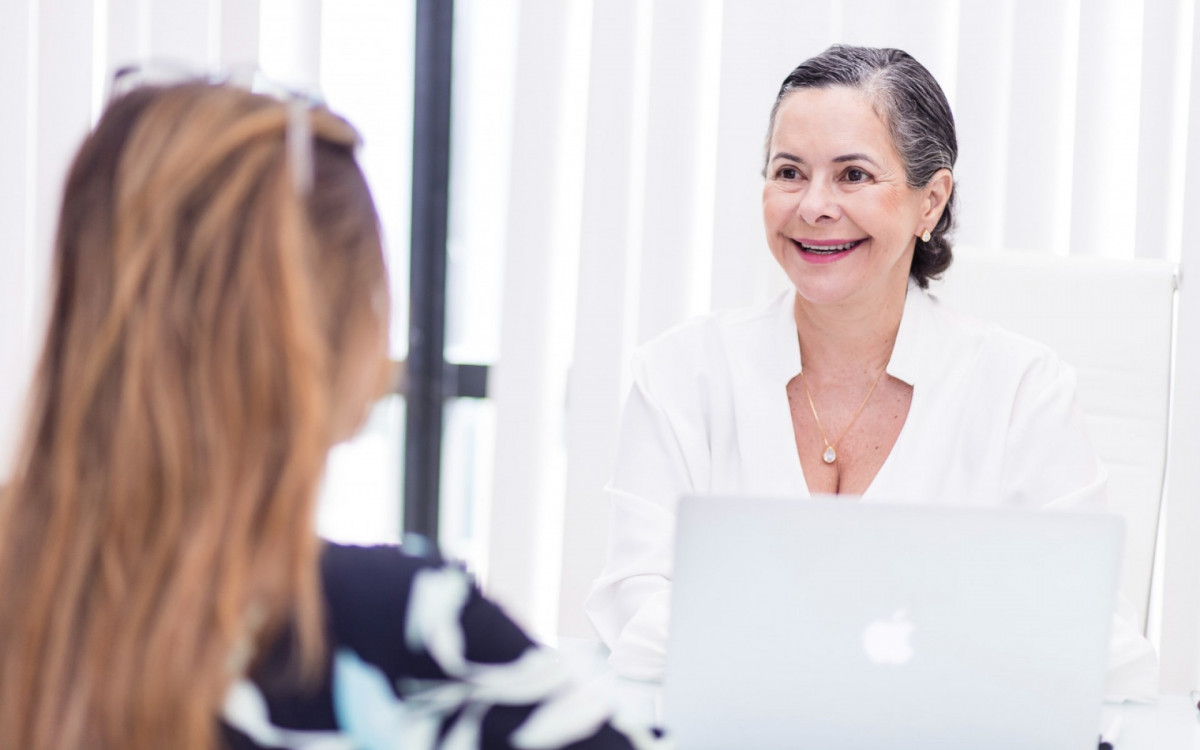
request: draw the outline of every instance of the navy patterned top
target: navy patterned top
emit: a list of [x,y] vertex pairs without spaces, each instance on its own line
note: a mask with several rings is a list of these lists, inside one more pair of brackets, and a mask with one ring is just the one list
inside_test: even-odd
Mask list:
[[230,688],[223,711],[223,737],[230,750],[422,750],[426,748],[569,748],[576,750],[619,748],[659,748],[661,743],[647,729],[623,725],[602,693],[573,679],[555,652],[537,645],[495,605],[483,597],[460,569],[406,554],[396,547],[353,547],[328,544],[321,561],[330,645],[325,680],[314,687],[300,688],[287,671],[292,642],[286,633],[257,661],[250,674]]

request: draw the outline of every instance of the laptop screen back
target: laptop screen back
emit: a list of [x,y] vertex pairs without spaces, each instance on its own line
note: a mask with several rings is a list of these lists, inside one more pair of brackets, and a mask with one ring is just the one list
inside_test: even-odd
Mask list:
[[863,504],[847,499],[789,500],[691,497],[680,504],[665,694],[665,724],[683,750],[738,747],[907,748],[945,747],[1054,749],[1095,748],[1122,537],[1121,519],[1111,515]]

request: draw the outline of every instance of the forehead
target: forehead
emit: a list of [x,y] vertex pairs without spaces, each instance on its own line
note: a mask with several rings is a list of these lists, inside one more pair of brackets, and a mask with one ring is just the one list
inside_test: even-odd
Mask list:
[[770,145],[770,153],[802,151],[794,155],[807,159],[832,158],[841,154],[862,152],[880,158],[899,160],[889,129],[871,99],[858,89],[842,86],[823,88],[803,88],[788,94],[781,102],[775,118]]

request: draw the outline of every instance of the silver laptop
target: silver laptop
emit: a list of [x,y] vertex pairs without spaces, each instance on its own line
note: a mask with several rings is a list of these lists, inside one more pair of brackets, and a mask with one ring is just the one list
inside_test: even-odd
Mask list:
[[1112,515],[867,504],[845,499],[768,500],[739,497],[687,497],[680,501],[664,696],[664,724],[682,750],[749,748],[893,749],[1095,750],[1097,739],[1123,532],[1122,520]]

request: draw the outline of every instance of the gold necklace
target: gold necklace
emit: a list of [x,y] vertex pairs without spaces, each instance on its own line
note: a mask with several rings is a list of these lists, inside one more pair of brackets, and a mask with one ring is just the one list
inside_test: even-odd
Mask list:
[[865,407],[877,385],[886,371],[886,365],[872,384],[864,399],[841,434],[831,443],[827,438],[816,410],[814,402],[803,371],[799,374],[815,421],[826,448],[821,459],[827,464],[833,464],[837,459],[835,447],[849,431]]

